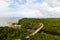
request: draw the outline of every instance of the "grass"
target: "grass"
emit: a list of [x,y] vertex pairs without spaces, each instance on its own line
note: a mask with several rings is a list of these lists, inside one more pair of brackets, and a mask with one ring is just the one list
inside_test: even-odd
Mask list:
[[37,29],[39,26],[40,28],[39,23],[43,23],[44,24],[44,28],[41,30],[49,31],[56,32],[60,34],[60,19],[59,18],[55,18],[45,19],[35,19],[29,18],[25,18],[21,20],[20,19],[19,24],[23,26],[22,27],[28,28],[32,28]]
[[[46,33],[42,34],[40,33],[35,34],[37,35],[32,36],[28,39],[25,39],[26,36],[30,34],[30,32],[29,32],[25,29],[21,30],[23,29],[20,29],[5,27],[0,27],[0,39],[3,40],[12,40],[19,39],[19,38],[23,40],[60,40],[60,36],[53,35]],[[22,25],[22,28],[25,27],[23,28],[28,28],[32,29],[30,28],[36,29],[40,27],[39,24],[42,23],[44,24],[44,26],[42,30],[46,31],[60,34],[60,18],[51,18],[45,19],[41,19],[35,18],[37,19],[33,18],[24,18],[18,21],[19,26],[20,25]]]

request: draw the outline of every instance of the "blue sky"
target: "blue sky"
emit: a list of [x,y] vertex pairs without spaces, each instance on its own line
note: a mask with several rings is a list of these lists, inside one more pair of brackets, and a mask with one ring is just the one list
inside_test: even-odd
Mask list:
[[51,18],[50,17],[60,18],[60,0],[0,0],[0,17],[23,17],[36,18],[49,18],[47,17]]

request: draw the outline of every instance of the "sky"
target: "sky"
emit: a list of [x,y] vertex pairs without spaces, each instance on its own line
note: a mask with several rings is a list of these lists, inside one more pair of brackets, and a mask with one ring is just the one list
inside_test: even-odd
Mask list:
[[60,18],[60,0],[0,0],[0,17],[24,17],[27,18],[25,17],[32,18]]

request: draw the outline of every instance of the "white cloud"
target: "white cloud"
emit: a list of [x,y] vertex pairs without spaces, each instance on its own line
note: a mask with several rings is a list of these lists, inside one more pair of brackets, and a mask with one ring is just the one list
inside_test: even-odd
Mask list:
[[15,12],[11,12],[7,10],[8,11],[1,11],[0,13],[3,13],[1,14],[0,15],[1,18],[2,16],[5,17],[29,17],[31,18],[34,17],[32,18],[36,17],[36,18],[40,17],[44,17],[45,16],[41,13],[40,12],[39,10],[30,9],[26,9],[24,10],[23,8],[22,10]]
[[60,6],[60,2],[57,0],[46,0],[46,1],[49,5],[53,7]]
[[[41,12],[40,14],[43,14],[45,17],[60,17],[60,3],[57,0],[47,0],[41,4],[40,3],[37,3],[35,4],[35,3],[33,3],[33,1],[32,1],[31,2],[29,1],[29,3],[27,2],[26,5],[22,6],[23,8],[30,8],[30,9],[39,10]],[[52,5],[50,6],[50,5]],[[51,7],[52,6],[52,7]]]
[[27,9],[28,10],[23,10],[19,12],[22,14],[19,14],[25,17],[34,17],[32,18],[37,17],[35,18],[39,17],[43,17],[45,16],[41,13],[40,12],[39,10]]
[[0,0],[0,9],[3,9],[7,8],[9,4],[5,1],[7,0]]
[[[35,3],[33,2],[37,0],[25,0],[27,1],[26,4],[22,5],[21,5],[17,3],[19,5],[15,5],[18,6],[23,9],[18,9],[21,10],[17,12],[7,11],[3,12],[5,11],[0,12],[1,13],[3,14],[0,14],[1,17],[1,15],[4,16],[4,13],[8,15],[5,16],[7,17],[11,16],[9,17],[14,16],[14,17],[17,16],[30,17],[60,17],[60,2],[59,2],[56,0],[46,0],[42,3]],[[10,4],[11,3],[14,1],[10,0],[1,0],[0,3],[0,9],[7,9]],[[22,0],[18,0],[20,1]],[[8,10],[9,10],[9,9],[8,8]],[[11,10],[12,10],[12,9],[11,8]]]

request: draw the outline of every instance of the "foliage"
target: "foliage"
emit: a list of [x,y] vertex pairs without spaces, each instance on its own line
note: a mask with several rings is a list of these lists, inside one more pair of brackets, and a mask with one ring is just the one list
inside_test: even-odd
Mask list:
[[0,40],[9,40],[20,39],[18,38],[23,39],[24,39],[24,37],[28,34],[30,33],[25,30],[15,28],[5,27],[0,27]]
[[[17,24],[22,25],[22,27],[28,28],[32,28],[36,29],[41,26],[38,25],[41,23],[45,24],[44,25],[44,28],[42,30],[51,32],[56,33],[58,33],[60,36],[60,18],[44,18],[46,19],[42,18],[43,19],[35,18],[24,18],[18,21],[19,23]],[[43,34],[36,34],[36,35],[28,39],[29,40],[60,40],[60,37],[56,37],[51,35],[45,34],[41,35]]]
[[[9,27],[0,27],[0,40],[13,40],[17,39],[28,40],[60,40],[60,36],[56,36],[55,34],[55,36],[50,34],[44,33],[45,34],[37,33],[36,35],[32,36],[28,39],[25,39],[26,36],[30,34],[30,32],[29,32],[25,29],[14,28],[12,27],[13,28]],[[60,18],[50,18],[46,19],[45,17],[45,19],[41,18],[43,19],[35,18],[24,18],[18,21],[18,25],[22,25],[22,28],[28,28],[26,29],[30,28],[31,30],[31,28],[36,29],[40,27],[40,25],[38,24],[43,23],[44,25],[44,26],[42,30],[46,31],[49,32],[47,31],[56,33],[60,34]]]
[[37,33],[37,34],[33,36],[26,40],[60,40],[60,37],[55,36],[47,34],[43,34]]
[[35,18],[37,19],[33,18],[26,18],[19,20],[19,23],[17,24],[22,25],[22,27],[28,28],[32,28],[36,29],[41,26],[38,25],[41,23],[45,24],[44,25],[44,28],[42,30],[54,32],[56,32],[60,34],[60,19],[58,18],[53,18],[41,19]]

